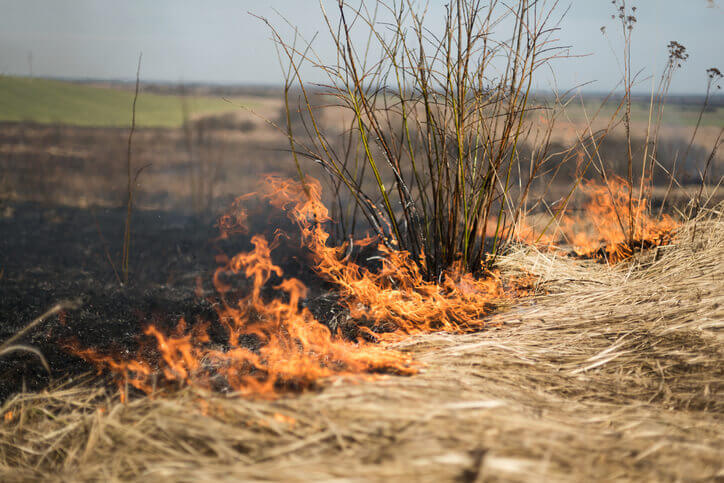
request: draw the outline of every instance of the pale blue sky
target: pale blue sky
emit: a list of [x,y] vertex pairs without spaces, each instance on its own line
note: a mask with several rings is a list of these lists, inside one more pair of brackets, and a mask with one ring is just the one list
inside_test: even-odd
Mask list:
[[[318,0],[0,0],[0,74],[27,75],[29,71],[28,54],[32,52],[33,74],[40,76],[109,79],[128,79],[134,77],[138,52],[143,50],[142,80],[169,81],[235,83],[280,83],[282,77],[268,29],[246,11],[274,18],[275,7],[309,36],[322,28]],[[671,90],[678,93],[701,93],[705,86],[705,69],[714,66],[724,69],[721,27],[724,23],[724,10],[706,0],[633,0],[639,19],[634,35],[634,65],[649,72],[659,73],[666,59],[666,45],[670,39],[686,45],[691,56],[684,71],[678,73]],[[592,54],[588,57],[558,61],[554,66],[558,88],[565,89],[584,82],[595,81],[588,89],[604,91],[613,87],[621,76],[610,45],[600,32],[600,27],[607,24],[610,35],[617,31],[610,17],[613,8],[610,0],[568,0],[559,2],[571,8],[562,25],[561,44],[573,45],[573,54]],[[430,0],[430,20],[441,19],[445,0]],[[321,53],[332,52],[325,36],[317,44]],[[549,78],[540,77],[539,87],[547,87]],[[651,83],[645,83],[638,90],[646,91]],[[334,6],[335,0],[323,0],[326,5]]]

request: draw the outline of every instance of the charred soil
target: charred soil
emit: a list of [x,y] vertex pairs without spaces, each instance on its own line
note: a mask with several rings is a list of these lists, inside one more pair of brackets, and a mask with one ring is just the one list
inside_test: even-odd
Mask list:
[[139,211],[134,213],[133,263],[130,283],[125,287],[120,284],[106,255],[110,254],[114,263],[118,265],[124,213],[122,209],[86,209],[30,203],[4,202],[0,222],[0,267],[2,271],[0,306],[0,340],[7,339],[59,300],[80,300],[81,308],[48,319],[22,342],[37,347],[46,357],[52,371],[49,376],[35,356],[16,353],[0,358],[0,399],[20,390],[35,390],[45,387],[49,380],[61,377],[71,377],[90,370],[91,366],[68,353],[63,345],[73,340],[87,346],[132,350],[144,325],[152,320],[160,324],[175,322],[183,315],[190,320],[213,313],[208,304],[195,295],[196,277],[202,277],[213,264],[214,251],[211,247],[212,228],[201,226],[192,218],[167,212]]

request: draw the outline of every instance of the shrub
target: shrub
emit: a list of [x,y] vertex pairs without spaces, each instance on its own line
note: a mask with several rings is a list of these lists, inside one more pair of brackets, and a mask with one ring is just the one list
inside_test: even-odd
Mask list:
[[[459,0],[451,2],[441,25],[435,25],[409,2],[363,2],[358,6],[339,0],[334,15],[321,8],[330,38],[336,48],[336,63],[325,65],[309,43],[301,42],[296,30],[294,42],[288,42],[272,27],[282,58],[287,62],[286,99],[293,85],[300,93],[306,136],[299,136],[298,122],[289,122],[288,130],[291,146],[299,167],[299,156],[313,159],[326,172],[336,194],[351,203],[339,202],[341,226],[349,234],[359,227],[358,218],[363,218],[388,247],[407,251],[418,260],[429,279],[454,266],[473,273],[492,263],[523,211],[534,179],[549,168],[550,136],[556,111],[532,101],[533,74],[562,51],[553,44],[552,7],[543,2],[522,0],[512,7],[497,1]],[[322,92],[347,126],[343,131],[323,127],[312,97]],[[305,83],[300,70],[310,63],[328,79],[314,87]],[[533,149],[524,160],[520,150],[526,140],[535,137]],[[545,117],[543,132],[532,130],[533,118]],[[337,142],[341,132],[346,142]]]

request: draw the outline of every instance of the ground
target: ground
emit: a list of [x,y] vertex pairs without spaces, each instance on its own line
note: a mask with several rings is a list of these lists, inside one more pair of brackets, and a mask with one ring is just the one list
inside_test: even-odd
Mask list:
[[709,481],[724,476],[723,430],[721,421],[724,342],[721,338],[724,234],[720,208],[683,228],[673,245],[614,269],[593,263],[583,263],[529,249],[513,252],[502,262],[503,271],[533,273],[539,277],[539,295],[491,318],[491,329],[471,335],[433,334],[405,340],[394,347],[412,354],[423,366],[420,374],[410,377],[388,376],[371,380],[329,379],[315,391],[268,401],[216,395],[188,389],[169,397],[133,398],[125,404],[91,377],[39,393],[19,395],[4,404],[5,422],[0,433],[0,472],[6,481],[50,478],[194,481],[201,480],[268,480],[463,481],[579,481],[602,480],[653,481]]
[[[1,238],[2,264],[0,311],[3,322],[0,328],[0,339],[5,340],[58,301],[80,299],[81,309],[68,315],[63,326],[56,320],[35,333],[26,341],[35,345],[44,353],[52,369],[51,377],[86,372],[89,367],[67,353],[62,346],[77,338],[89,346],[131,346],[144,325],[156,317],[174,325],[182,314],[191,318],[205,309],[194,294],[196,276],[208,276],[207,269],[214,266],[213,257],[219,248],[213,245],[213,226],[202,227],[192,218],[167,212],[147,211],[135,213],[132,224],[137,230],[133,239],[134,247],[144,247],[135,253],[130,283],[121,288],[106,254],[119,254],[125,213],[120,209],[86,210],[63,206],[5,202],[0,219],[0,232],[14,235]],[[0,399],[22,388],[37,389],[47,384],[48,376],[36,359],[20,354],[0,358]],[[114,265],[119,266],[119,259],[114,255]]]
[[[90,85],[37,78],[23,78],[0,76],[0,121],[58,123],[79,126],[125,127],[130,124],[134,92],[130,89],[109,89]],[[180,127],[184,121],[184,108],[189,117],[239,110],[242,105],[250,108],[259,106],[251,97],[233,97],[227,100],[220,96],[178,95],[162,95],[150,93],[145,93],[138,98],[136,109],[136,122],[139,127]]]
[[[182,316],[190,320],[213,318],[211,277],[218,254],[248,249],[248,235],[218,241],[217,216],[238,195],[252,191],[265,171],[294,175],[283,135],[247,110],[215,117],[194,119],[185,128],[142,127],[133,141],[133,167],[151,165],[139,177],[133,214],[130,283],[120,285],[117,275],[125,214],[127,128],[8,122],[0,125],[0,337],[3,342],[60,300],[78,300],[81,308],[48,318],[17,342],[37,348],[49,364],[49,375],[36,354],[16,351],[0,356],[0,478],[4,481],[49,480],[202,480],[529,481],[552,480],[707,481],[724,477],[723,405],[724,235],[722,205],[713,200],[698,220],[686,223],[671,245],[646,254],[614,268],[523,247],[510,251],[499,266],[506,275],[534,275],[535,293],[490,315],[486,330],[473,334],[432,334],[408,338],[390,347],[410,354],[420,367],[417,375],[326,379],[310,391],[268,400],[184,388],[152,399],[135,393],[124,403],[111,379],[65,350],[72,340],[91,347],[135,351],[137,336],[149,321],[171,328]],[[333,299],[319,299],[329,288],[315,283],[302,257],[289,256],[284,270],[303,279],[314,289],[306,304],[322,317]],[[673,154],[688,142],[690,130],[666,125],[661,132]],[[696,159],[705,159],[719,128],[706,122],[700,131]],[[257,113],[270,120],[280,117],[279,99],[257,98]],[[252,222],[254,229],[272,233],[283,220],[263,212]],[[556,134],[561,143],[575,139],[576,124],[564,122]],[[674,189],[674,196],[686,201],[698,188],[692,185]],[[130,102],[128,88],[117,90]],[[325,120],[337,122],[334,111]]]

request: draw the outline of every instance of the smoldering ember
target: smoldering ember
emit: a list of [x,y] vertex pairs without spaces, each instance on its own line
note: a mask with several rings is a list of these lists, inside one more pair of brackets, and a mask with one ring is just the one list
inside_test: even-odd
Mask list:
[[[656,13],[646,3],[618,0],[595,6],[544,1],[391,2],[383,0],[323,0],[307,8],[280,0],[273,7],[228,1],[121,5],[99,0],[61,10],[52,2],[37,0],[47,18],[20,4],[7,5],[8,58],[0,82],[0,477],[4,481],[327,481],[713,481],[724,477],[724,338],[724,198],[721,193],[724,109],[719,68],[710,66],[691,76],[707,50],[697,39],[709,39],[710,16],[721,14],[716,1],[690,7],[697,28],[685,23],[678,3]],[[238,40],[246,60],[238,82],[228,82],[230,42]],[[660,45],[645,37],[658,28],[682,37]],[[177,67],[199,81],[169,81]],[[602,79],[589,78],[604,61],[612,63]],[[115,72],[123,58],[134,62]]]

